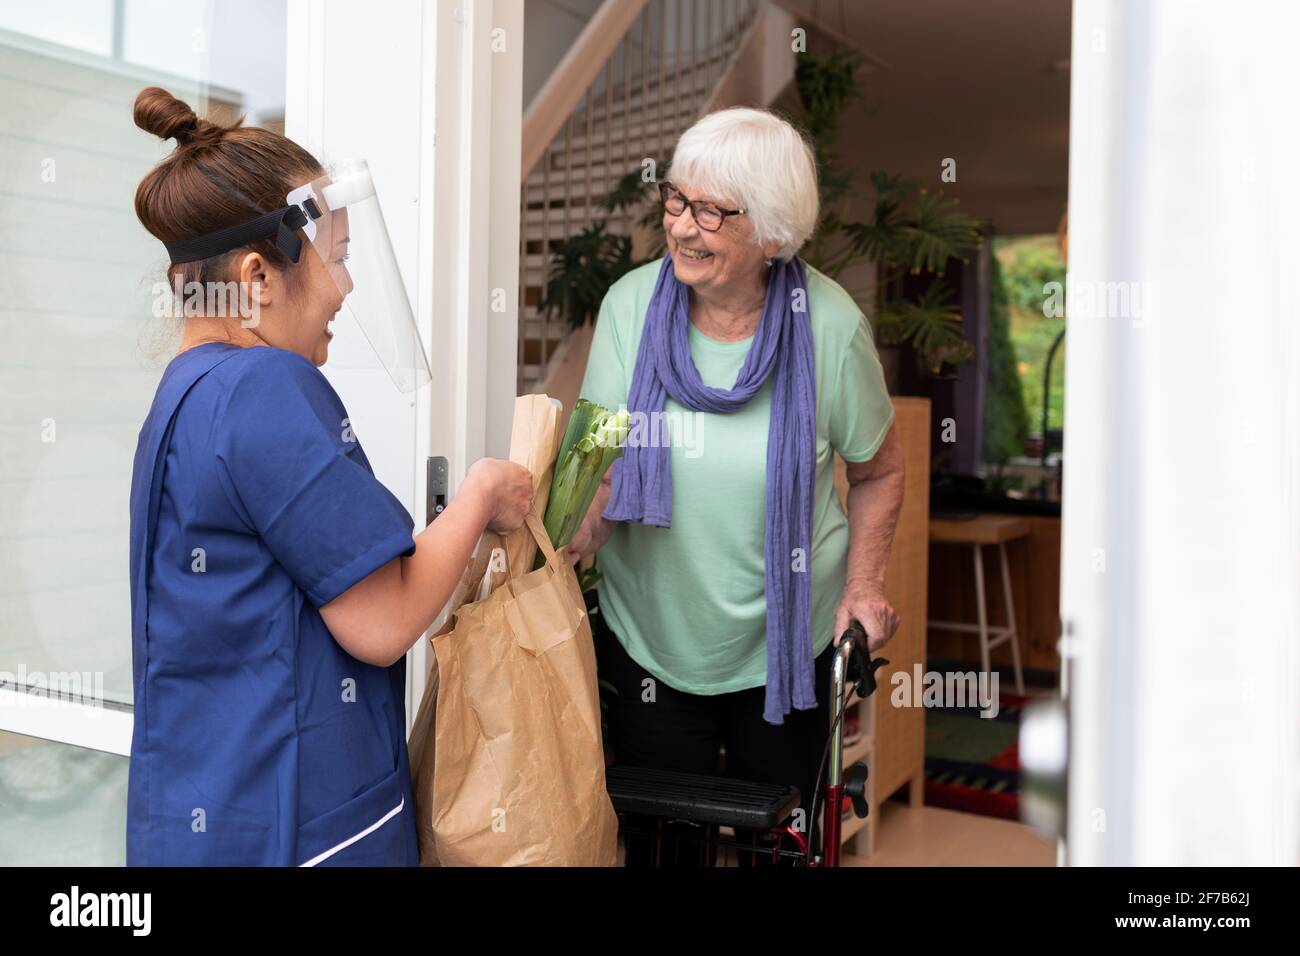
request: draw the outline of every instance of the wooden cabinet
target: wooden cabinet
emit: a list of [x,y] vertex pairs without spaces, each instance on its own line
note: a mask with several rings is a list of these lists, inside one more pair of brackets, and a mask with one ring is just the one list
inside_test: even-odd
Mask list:
[[[905,494],[892,546],[886,582],[888,596],[901,621],[899,631],[879,654],[891,662],[877,672],[878,689],[870,700],[853,705],[862,726],[862,738],[854,745],[845,747],[845,766],[862,759],[869,766],[869,816],[863,821],[851,815],[844,822],[843,839],[856,841],[852,851],[864,857],[875,847],[880,803],[906,785],[912,805],[920,806],[923,797],[925,745],[925,713],[922,707],[891,707],[892,676],[899,671],[912,675],[915,664],[924,670],[926,660],[930,462],[930,401],[924,398],[894,397],[895,421],[906,462]],[[836,484],[844,503],[847,489],[843,463],[836,460]]]

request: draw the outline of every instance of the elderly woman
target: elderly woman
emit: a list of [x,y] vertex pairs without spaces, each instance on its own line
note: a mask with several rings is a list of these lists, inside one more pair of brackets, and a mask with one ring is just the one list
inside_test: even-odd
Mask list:
[[[600,549],[598,648],[601,676],[618,690],[609,716],[612,744],[621,763],[697,773],[715,773],[724,747],[726,773],[737,778],[798,785],[807,810],[828,731],[827,683],[833,644],[853,618],[863,624],[873,650],[887,642],[898,625],[882,585],[902,493],[903,463],[881,369],[863,313],[842,287],[796,258],[818,221],[815,163],[808,144],[785,120],[763,110],[731,109],[707,115],[682,135],[661,193],[668,255],[617,281],[602,303],[581,395],[612,408],[625,405],[634,417],[630,442],[569,548],[572,560]],[[845,459],[850,487],[846,519],[833,484],[832,452]]]

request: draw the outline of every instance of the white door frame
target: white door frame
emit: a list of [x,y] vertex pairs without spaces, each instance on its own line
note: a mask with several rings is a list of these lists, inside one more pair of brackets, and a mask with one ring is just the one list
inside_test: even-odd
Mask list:
[[31,690],[0,689],[0,730],[123,756],[129,756],[133,724],[133,708],[97,697],[61,694],[55,690]]

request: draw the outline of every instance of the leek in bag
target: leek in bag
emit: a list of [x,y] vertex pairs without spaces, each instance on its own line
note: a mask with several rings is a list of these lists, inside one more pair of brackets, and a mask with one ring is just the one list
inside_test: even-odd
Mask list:
[[583,522],[605,474],[622,452],[629,430],[629,415],[625,409],[615,413],[585,399],[579,399],[569,421],[560,447],[544,520],[545,529],[554,547],[558,549],[567,546]]

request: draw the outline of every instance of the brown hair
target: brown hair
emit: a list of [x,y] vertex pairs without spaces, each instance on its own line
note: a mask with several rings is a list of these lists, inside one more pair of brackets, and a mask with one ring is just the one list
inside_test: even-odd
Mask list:
[[[251,219],[283,206],[287,192],[324,172],[318,161],[294,141],[264,128],[242,126],[243,116],[228,126],[200,119],[188,105],[159,87],[148,87],[138,94],[133,107],[136,126],[165,140],[175,139],[178,147],[146,175],[137,188],[134,208],[141,223],[155,238],[166,242],[198,236]],[[168,275],[173,282],[178,275],[182,282],[228,282],[230,266],[239,249],[203,260],[169,266]],[[248,245],[278,268],[286,269],[292,264],[269,239]]]

